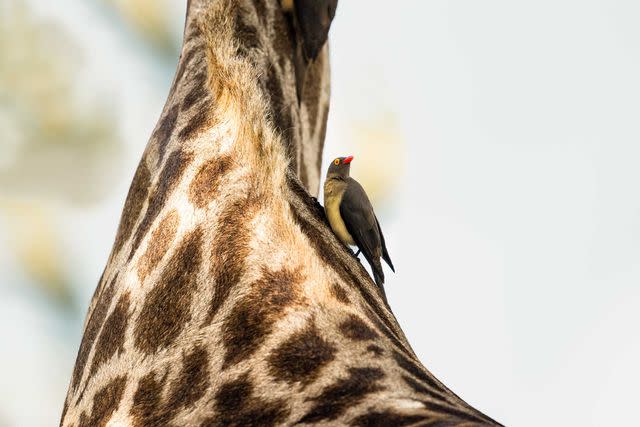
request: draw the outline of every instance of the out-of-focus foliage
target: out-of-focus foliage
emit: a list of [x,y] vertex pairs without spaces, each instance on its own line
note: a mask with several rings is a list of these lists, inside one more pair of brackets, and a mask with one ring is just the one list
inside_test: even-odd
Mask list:
[[116,119],[108,112],[107,103],[96,97],[87,99],[76,79],[82,72],[82,51],[59,25],[37,17],[24,1],[6,0],[0,7],[0,152],[0,218],[6,226],[6,241],[13,256],[30,279],[31,283],[64,307],[70,307],[71,295],[68,278],[65,272],[66,260],[62,258],[62,243],[55,231],[56,223],[55,204],[60,203],[84,206],[100,201],[109,191],[112,174],[107,170],[123,147],[118,135]]
[[6,215],[8,242],[13,249],[15,256],[27,274],[34,279],[38,286],[57,302],[68,307],[72,301],[64,270],[65,263],[59,248],[59,241],[56,233],[51,211],[40,204],[32,202],[6,201],[0,200],[0,208]]
[[395,114],[388,112],[379,112],[375,118],[355,122],[348,130],[350,136],[348,140],[352,143],[356,154],[354,164],[355,178],[362,182],[371,198],[384,202],[387,197],[393,197],[404,168],[406,149],[404,142]]
[[114,8],[117,13],[132,30],[137,33],[148,43],[155,49],[172,59],[176,56],[179,49],[179,32],[174,23],[182,21],[174,16],[179,9],[177,0],[102,0],[107,4]]
[[10,0],[2,6],[3,12],[0,17],[0,120],[0,194],[33,195],[84,203],[100,200],[107,187],[104,167],[121,146],[116,133],[116,123],[103,103],[82,101],[75,81],[81,62],[81,53],[78,46],[67,36],[62,28],[52,23],[36,19],[23,2]]

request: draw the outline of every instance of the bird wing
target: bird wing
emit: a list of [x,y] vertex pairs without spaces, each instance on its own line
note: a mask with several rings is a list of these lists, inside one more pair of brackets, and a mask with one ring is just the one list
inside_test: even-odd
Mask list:
[[340,214],[348,231],[351,235],[359,249],[360,249],[371,266],[377,283],[381,286],[384,279],[384,275],[380,261],[381,238],[376,218],[370,202],[364,190],[359,183],[351,178],[347,178],[347,185],[340,204]]
[[379,222],[376,216],[376,221],[382,246],[382,256],[394,273],[395,273],[395,269],[388,253],[385,240]]

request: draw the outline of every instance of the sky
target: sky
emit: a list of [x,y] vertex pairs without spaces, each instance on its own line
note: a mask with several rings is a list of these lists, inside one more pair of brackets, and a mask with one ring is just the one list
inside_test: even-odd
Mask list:
[[[638,195],[640,144],[640,30],[637,25],[640,4],[632,1],[423,1],[341,0],[331,31],[332,96],[323,169],[337,156],[353,154],[352,174],[371,194],[397,273],[386,270],[389,303],[417,354],[427,368],[466,401],[505,425],[625,425],[634,420],[640,359],[640,199]],[[10,223],[0,215],[0,269],[6,280],[0,287],[0,337],[12,350],[1,352],[0,425],[56,426],[81,335],[81,325],[86,307],[108,256],[131,177],[168,92],[176,61],[158,60],[94,1],[62,0],[56,4],[31,0],[35,12],[65,27],[84,52],[76,89],[88,103],[102,101],[113,111],[124,148],[103,166],[109,183],[99,202],[81,207],[38,195],[50,213],[80,310],[77,315],[61,314],[39,293],[21,286],[30,280],[18,266],[8,239]],[[182,27],[183,5],[177,0],[168,2],[175,12],[175,28]],[[33,399],[44,403],[33,410]]]

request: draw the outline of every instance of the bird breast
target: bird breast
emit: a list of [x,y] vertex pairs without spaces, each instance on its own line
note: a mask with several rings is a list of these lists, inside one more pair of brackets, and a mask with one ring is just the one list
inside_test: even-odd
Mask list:
[[348,231],[340,213],[340,205],[344,192],[344,188],[334,188],[337,187],[328,183],[325,187],[325,210],[328,220],[333,231],[342,242],[348,245],[356,245],[351,235]]

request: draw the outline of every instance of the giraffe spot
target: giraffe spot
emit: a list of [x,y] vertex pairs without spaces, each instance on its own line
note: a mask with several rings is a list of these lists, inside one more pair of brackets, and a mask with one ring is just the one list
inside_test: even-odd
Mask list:
[[293,13],[286,13],[280,8],[272,14],[271,25],[267,27],[268,32],[268,39],[271,41],[276,57],[280,58],[281,62],[280,66],[284,69],[285,67],[282,61],[291,62],[294,54],[294,45],[295,41],[294,37],[293,22]]
[[199,104],[198,110],[191,118],[187,120],[187,124],[180,130],[178,136],[180,140],[185,141],[193,138],[205,130],[212,122],[211,111],[213,109],[214,103],[211,98],[206,98],[203,102]]
[[240,5],[236,5],[236,10],[234,34],[235,34],[234,40],[236,41],[237,46],[236,51],[239,56],[243,57],[247,57],[251,51],[260,48],[261,44],[257,28],[248,22],[247,21],[249,14],[247,10]]
[[244,374],[237,379],[223,384],[217,392],[215,398],[215,409],[217,414],[204,422],[202,426],[244,426],[251,427],[272,426],[282,423],[289,413],[286,402],[279,400],[268,401],[254,395],[253,386],[248,379],[248,375]]
[[223,340],[226,348],[223,367],[236,364],[252,355],[264,341],[272,329],[277,320],[284,315],[284,309],[289,306],[301,302],[301,297],[298,284],[304,279],[299,271],[289,270],[285,268],[277,271],[264,271],[262,277],[251,285],[249,293],[237,302],[222,327]]
[[300,159],[299,160],[299,177],[301,182],[305,189],[309,190],[309,186],[308,171],[307,172],[308,165],[306,164],[304,150],[300,150],[299,155]]
[[430,390],[426,387],[415,380],[411,377],[406,375],[402,375],[402,377],[405,382],[414,392],[422,394],[431,398],[443,401],[446,401],[446,398],[444,394],[436,389],[434,390]]
[[264,21],[265,21],[268,16],[269,11],[265,0],[253,0],[253,4],[255,8],[257,16]]
[[300,382],[304,386],[314,382],[323,367],[335,359],[336,348],[320,336],[315,325],[311,324],[304,329],[291,335],[286,341],[273,351],[268,360],[270,373],[275,379],[290,383]]
[[179,105],[175,104],[163,115],[152,137],[152,138],[156,140],[158,145],[158,164],[163,159],[172,134],[176,124],[179,111]]
[[205,393],[209,384],[208,353],[203,346],[198,345],[182,358],[182,367],[177,377],[170,385],[167,399],[163,399],[163,392],[168,376],[166,372],[162,378],[158,379],[155,372],[151,372],[140,379],[138,386],[134,395],[131,413],[135,426],[165,426],[170,425],[170,421],[178,415],[179,411],[192,405],[200,399]]
[[437,391],[443,392],[447,391],[446,387],[433,378],[429,376],[425,368],[421,367],[415,361],[411,360],[403,355],[397,351],[393,351],[393,357],[396,362],[400,368],[411,374],[417,378]]
[[340,286],[337,282],[333,282],[330,289],[331,295],[335,298],[340,302],[344,304],[350,304],[350,301],[348,297],[347,293],[342,286]]
[[211,275],[213,279],[213,294],[209,312],[204,324],[208,326],[226,300],[233,287],[239,282],[246,268],[246,259],[249,253],[250,223],[258,207],[258,200],[251,197],[245,197],[228,206],[221,212],[216,232],[216,237],[211,256]]
[[315,60],[308,65],[302,100],[307,110],[309,119],[310,132],[313,136],[315,130],[314,127],[318,122],[318,109],[320,106],[320,99],[322,94],[324,81],[324,75],[327,70],[326,56],[321,54]]
[[297,148],[294,143],[293,138],[293,124],[292,113],[290,107],[286,102],[282,86],[282,80],[278,75],[274,67],[269,67],[266,76],[266,81],[263,82],[264,88],[265,96],[269,103],[269,114],[276,132],[281,135],[285,150],[292,169],[298,171],[297,156]]
[[366,349],[367,351],[372,353],[375,357],[379,357],[384,354],[384,350],[379,346],[374,344],[370,344]]
[[338,326],[340,331],[345,337],[355,341],[364,341],[376,339],[380,336],[372,329],[360,318],[356,315],[352,314]]
[[181,55],[176,73],[174,80],[174,86],[172,90],[180,83],[185,72],[188,67],[193,59],[199,56],[199,60],[198,62],[202,61],[201,50],[200,52],[199,46],[191,46],[189,50],[185,52]]
[[312,399],[316,403],[311,409],[300,421],[300,423],[311,423],[334,420],[340,416],[348,409],[360,403],[367,395],[384,389],[378,383],[385,375],[380,368],[349,368],[349,376],[346,378],[339,378],[335,383],[325,387],[320,395]]
[[382,427],[395,426],[399,427],[414,424],[420,421],[425,421],[425,416],[421,415],[413,415],[399,414],[388,410],[386,411],[376,411],[361,415],[354,419],[350,424],[351,426],[358,427]]
[[135,347],[148,354],[155,354],[160,348],[165,348],[173,343],[191,317],[190,310],[192,301],[197,284],[196,277],[201,260],[202,231],[197,229],[184,238],[176,252],[167,263],[158,284],[150,291],[146,298],[134,330]]
[[70,395],[68,395],[65,400],[65,402],[63,406],[63,410],[61,416],[60,422],[60,426],[63,426],[64,424],[65,417],[68,410],[69,404],[71,399]]
[[138,427],[157,426],[163,426],[167,425],[174,414],[166,409],[161,408],[162,393],[167,379],[166,374],[158,380],[156,378],[156,373],[153,371],[144,376],[139,380],[137,388],[133,397],[133,402],[130,412],[132,420],[134,426]]
[[101,365],[109,360],[116,352],[121,353],[124,349],[125,335],[129,316],[130,300],[129,292],[122,294],[111,314],[107,317],[95,347],[95,350],[89,376],[92,377]]
[[171,385],[169,397],[169,407],[187,407],[198,401],[205,393],[209,384],[208,353],[204,347],[200,345],[192,349],[188,354],[183,356],[182,363],[182,368],[178,377]]
[[382,322],[376,314],[369,310],[367,314],[369,319],[376,328],[378,332],[380,332],[384,335],[399,349],[403,351],[408,351],[402,341],[398,338],[396,334],[392,332],[390,328],[386,324]]
[[137,266],[138,278],[142,284],[148,276],[162,259],[169,249],[170,245],[174,240],[180,219],[177,211],[173,210],[163,218],[157,228],[153,231],[145,253],[140,259]]
[[[149,202],[147,210],[136,231],[129,256],[129,260],[131,260],[141,241],[162,209],[168,198],[175,188],[179,180],[186,168],[192,161],[193,155],[189,153],[185,153],[181,149],[171,153],[167,159],[160,173],[157,184],[155,188],[149,197]],[[125,213],[127,209],[125,206]]]
[[319,150],[320,155],[317,156],[316,162],[316,170],[320,171],[322,164],[322,156],[321,154],[323,150],[326,135],[326,131],[329,109],[329,105],[328,101],[324,107],[323,105],[322,111],[322,115],[320,119],[319,125],[321,126],[318,136],[318,141],[320,141],[320,145]]
[[78,427],[102,427],[106,426],[113,413],[117,410],[123,395],[126,384],[126,376],[121,376],[116,378],[102,388],[94,395],[92,407],[89,417],[83,412],[79,421]]
[[204,208],[208,203],[214,199],[218,192],[222,179],[228,172],[231,169],[232,161],[230,156],[223,156],[223,157],[211,159],[202,165],[189,187],[189,198],[192,204],[199,208]]
[[[189,91],[185,96],[182,102],[181,107],[181,111],[186,111],[190,109],[201,100],[207,97],[209,93],[207,86],[199,83],[197,78],[193,78],[197,81],[194,81],[192,87]],[[206,71],[199,72],[199,76],[201,74],[206,77]]]
[[[108,286],[104,287],[99,283],[92,299],[95,303],[95,307],[89,316],[77,357],[72,377],[72,387],[75,391],[79,384],[91,349],[94,343],[98,333],[107,315],[115,290],[115,283],[118,277],[117,272]],[[103,288],[101,294],[99,291]]]
[[[444,418],[446,415],[446,420],[447,424],[442,425],[459,425],[465,422],[471,422],[476,423],[480,422],[486,425],[498,425],[495,421],[462,402],[460,402],[466,406],[462,407],[454,407],[450,402],[421,401],[422,403],[428,411],[435,413]],[[462,410],[466,408],[469,412]]]
[[114,254],[119,252],[123,245],[130,236],[136,221],[140,215],[144,203],[148,195],[150,184],[150,173],[145,163],[144,157],[138,165],[128,192],[114,245]]

